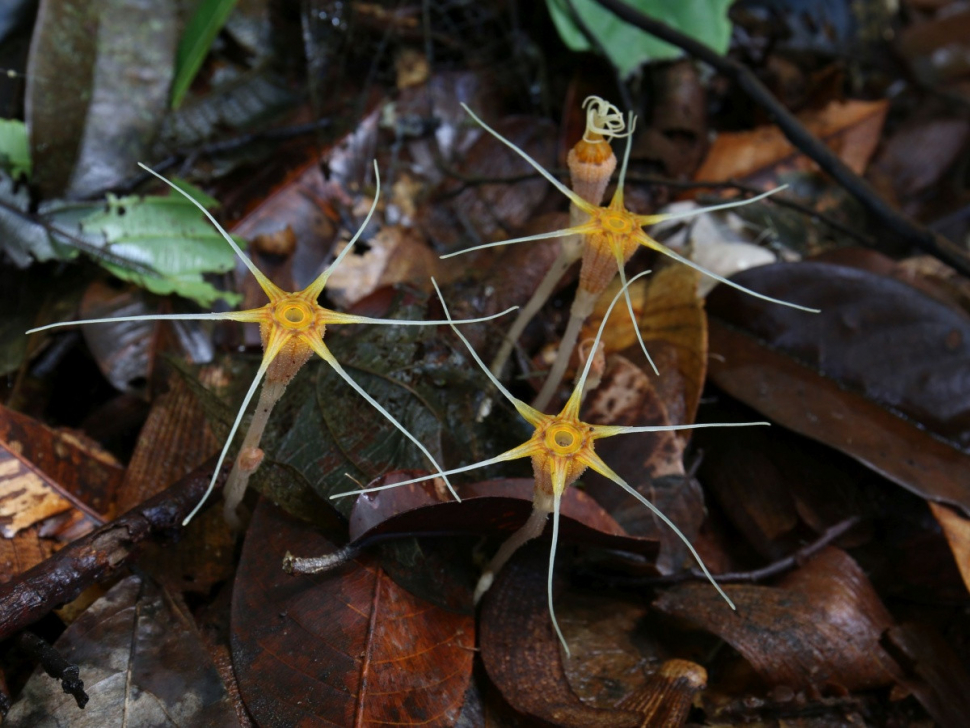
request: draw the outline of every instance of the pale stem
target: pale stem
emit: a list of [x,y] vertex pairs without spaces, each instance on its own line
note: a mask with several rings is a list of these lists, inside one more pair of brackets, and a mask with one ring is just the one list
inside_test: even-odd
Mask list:
[[[582,289],[578,289],[566,328],[558,350],[556,358],[544,384],[532,405],[536,409],[544,412],[555,395],[563,378],[583,324],[590,314],[581,312],[587,309],[591,310],[596,297]],[[590,299],[590,305],[586,306],[586,298]]]
[[240,524],[236,511],[245,494],[249,479],[256,469],[246,469],[241,466],[241,454],[258,447],[272,411],[286,389],[288,382],[268,380],[263,387],[253,416],[240,449],[240,454],[233,466],[224,488],[224,513],[226,521],[234,528],[238,528]]
[[501,346],[489,369],[497,377],[501,377],[502,371],[518,340],[524,330],[549,299],[559,281],[576,258],[562,249],[541,281],[530,299],[520,311],[517,317],[503,339]]
[[265,351],[263,359],[254,379],[241,405],[216,464],[211,480],[205,492],[199,502],[183,521],[182,526],[186,526],[200,510],[212,491],[224,461],[247,408],[269,366],[282,347],[282,340],[270,341]]
[[717,427],[770,426],[770,422],[744,422],[740,423],[708,423],[681,425],[649,426],[615,426],[593,425],[593,434],[598,439],[623,434],[687,430]]
[[332,323],[352,323],[369,325],[376,324],[386,325],[421,326],[460,325],[480,323],[491,321],[518,309],[518,306],[511,306],[504,311],[486,316],[470,319],[450,320],[431,320],[417,321],[393,319],[380,319],[344,314],[339,314],[341,320]]
[[620,201],[622,204],[623,194],[629,159],[633,142],[633,134],[636,122],[636,117],[631,111],[628,116],[629,120],[629,128],[626,135],[628,139],[621,166],[618,181],[617,189],[614,196],[614,201]]
[[553,586],[555,558],[559,533],[560,511],[560,492],[554,495],[553,528],[549,559],[549,566],[547,580],[547,592],[548,606],[551,620],[556,633],[563,647],[567,658],[570,658],[570,651],[567,643],[562,633],[555,615],[553,600]]
[[712,212],[740,207],[754,203],[778,193],[787,189],[789,185],[785,184],[750,198],[741,199],[705,207],[700,207],[683,213],[646,215],[638,216],[638,219],[642,225],[652,225],[662,222],[669,222],[687,219]]
[[525,523],[504,542],[491,560],[477,583],[474,594],[474,603],[477,604],[486,591],[491,587],[495,576],[518,549],[527,542],[540,536],[545,527],[549,512],[534,507]]

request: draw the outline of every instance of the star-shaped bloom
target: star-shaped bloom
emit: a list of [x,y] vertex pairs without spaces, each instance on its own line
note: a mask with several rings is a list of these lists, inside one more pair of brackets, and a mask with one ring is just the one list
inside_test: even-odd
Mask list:
[[[253,421],[261,423],[253,443],[247,436],[243,451],[254,451],[270,411],[296,373],[315,353],[329,364],[341,378],[410,440],[428,459],[443,478],[454,497],[458,497],[439,464],[423,444],[349,376],[324,343],[327,326],[349,324],[380,324],[398,326],[430,326],[453,323],[449,317],[448,321],[415,321],[373,318],[337,312],[319,305],[317,300],[334,270],[351,251],[375,212],[380,194],[379,172],[375,161],[376,192],[372,206],[359,229],[336,259],[304,290],[291,293],[283,291],[265,276],[242,251],[231,237],[199,202],[146,166],[141,167],[183,195],[199,208],[217,229],[255,278],[270,302],[259,308],[237,312],[130,316],[57,323],[29,330],[28,334],[63,326],[130,321],[161,320],[225,320],[259,324],[264,353],[258,371],[244,398],[219,457],[211,480],[204,496],[182,523],[187,524],[201,508],[210,494],[248,406],[264,377],[267,384]],[[244,457],[239,459],[229,480],[236,476],[241,485],[233,497],[236,504],[241,498],[249,476],[258,466],[262,453],[252,465],[240,467]],[[457,323],[476,323],[490,320],[515,309],[511,308],[496,315],[465,320]],[[264,396],[271,389],[271,397]]]
[[[584,387],[595,357],[589,356],[573,391],[562,410],[556,415],[545,414],[513,396],[489,370],[461,332],[452,325],[455,333],[463,342],[471,355],[495,386],[525,420],[534,427],[534,433],[526,442],[495,457],[470,465],[441,473],[376,487],[335,494],[332,498],[377,491],[469,471],[497,463],[524,458],[531,458],[535,482],[532,514],[524,526],[506,541],[485,572],[476,591],[476,599],[488,588],[494,575],[519,546],[542,533],[549,513],[553,515],[552,542],[549,561],[548,585],[548,604],[553,626],[568,656],[569,651],[555,617],[552,596],[552,579],[559,525],[559,508],[562,494],[589,468],[614,482],[656,514],[686,545],[709,580],[733,609],[734,605],[717,583],[688,539],[668,517],[609,467],[594,451],[596,441],[617,435],[726,426],[769,425],[767,422],[701,424],[641,427],[598,425],[585,422],[579,416]],[[648,271],[634,277],[616,294],[605,314],[590,350],[596,352],[611,311],[631,283],[645,275]],[[435,284],[447,317],[451,321],[447,306]]]
[[[673,251],[647,234],[642,228],[661,222],[682,219],[708,212],[726,209],[752,203],[779,191],[782,187],[748,199],[720,204],[681,214],[640,215],[627,210],[624,204],[624,185],[632,142],[627,143],[616,190],[608,206],[599,206],[584,199],[554,177],[527,153],[486,124],[467,105],[461,104],[476,122],[501,142],[515,151],[588,217],[584,222],[562,230],[484,244],[442,256],[446,258],[481,249],[532,241],[570,236],[582,236],[585,241],[578,291],[589,291],[593,299],[603,292],[616,274],[620,275],[625,290],[625,264],[640,247],[652,249],[723,283],[763,300],[816,314],[818,310],[757,293],[712,272]],[[588,129],[592,122],[594,131],[613,135],[618,126],[616,108],[599,99],[588,108]],[[636,334],[642,350],[656,373],[656,368],[646,349],[639,328],[635,325]],[[627,292],[625,297],[628,310],[635,323],[632,302]],[[632,135],[635,119],[632,113],[625,136]]]

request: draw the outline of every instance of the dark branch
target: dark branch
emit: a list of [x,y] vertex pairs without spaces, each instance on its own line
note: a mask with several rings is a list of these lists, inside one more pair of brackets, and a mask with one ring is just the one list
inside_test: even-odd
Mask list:
[[84,690],[84,684],[79,675],[79,667],[66,660],[56,649],[34,634],[26,631],[20,634],[16,642],[17,646],[22,650],[35,662],[39,663],[44,670],[50,677],[60,681],[64,692],[74,697],[79,708],[83,709],[90,699]]
[[[215,462],[212,458],[162,492],[87,536],[72,543],[43,562],[0,586],[0,640],[7,638],[43,617],[56,607],[74,599],[88,586],[115,576],[131,558],[139,544],[153,537],[170,537],[180,532],[182,520],[191,512],[207,488]],[[230,466],[227,462],[215,485],[220,489]]]
[[854,172],[775,98],[750,69],[734,59],[720,55],[709,47],[657,20],[642,13],[619,0],[595,0],[602,6],[623,20],[658,38],[678,47],[733,80],[753,101],[766,110],[791,143],[814,161],[859,201],[880,224],[906,241],[934,256],[966,275],[970,275],[970,256],[946,238],[934,233],[896,210],[881,198],[869,184]]

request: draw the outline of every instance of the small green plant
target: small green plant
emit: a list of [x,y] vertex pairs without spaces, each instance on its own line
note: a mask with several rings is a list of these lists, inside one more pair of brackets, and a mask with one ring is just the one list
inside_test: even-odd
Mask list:
[[[767,422],[727,423],[635,427],[588,424],[580,418],[580,407],[584,390],[595,356],[590,355],[569,399],[558,414],[548,415],[514,397],[486,367],[466,338],[453,324],[453,330],[494,385],[526,421],[535,428],[532,436],[524,443],[490,459],[441,473],[381,486],[350,491],[330,496],[336,498],[394,488],[439,477],[458,474],[501,462],[524,458],[531,458],[535,480],[532,512],[527,522],[503,544],[484,572],[476,589],[476,601],[490,587],[495,575],[518,548],[543,532],[549,513],[553,515],[552,541],[547,582],[549,611],[553,626],[568,656],[569,650],[555,617],[552,595],[553,570],[559,527],[559,508],[562,494],[589,468],[613,481],[656,514],[686,545],[709,580],[733,610],[735,606],[714,579],[689,540],[667,516],[617,474],[594,451],[596,440],[626,434],[731,426],[769,425]],[[590,350],[596,351],[612,309],[632,282],[643,276],[646,272],[634,277],[616,294],[605,314]],[[436,283],[435,288],[450,323],[452,318]]]
[[[364,221],[345,248],[327,268],[304,290],[291,293],[283,291],[265,276],[242,251],[204,206],[184,191],[147,167],[143,168],[184,196],[203,212],[253,275],[270,301],[260,308],[236,312],[134,316],[56,323],[29,330],[28,334],[64,326],[140,320],[225,320],[259,324],[264,352],[260,367],[244,398],[219,457],[206,493],[182,524],[187,524],[200,509],[210,494],[249,404],[264,377],[265,384],[239,454],[227,482],[225,494],[225,515],[231,523],[238,524],[236,509],[244,494],[250,477],[260,465],[263,455],[258,445],[272,410],[297,372],[315,354],[324,359],[343,380],[416,445],[441,474],[453,495],[457,496],[441,467],[424,445],[350,377],[333,356],[323,340],[327,326],[347,324],[426,326],[455,323],[449,317],[448,321],[412,321],[392,319],[378,319],[341,313],[319,305],[317,301],[333,271],[353,248],[375,212],[380,194],[379,172],[375,161],[376,191],[374,201]],[[498,314],[460,321],[456,323],[476,323],[491,320],[515,309],[511,308]]]

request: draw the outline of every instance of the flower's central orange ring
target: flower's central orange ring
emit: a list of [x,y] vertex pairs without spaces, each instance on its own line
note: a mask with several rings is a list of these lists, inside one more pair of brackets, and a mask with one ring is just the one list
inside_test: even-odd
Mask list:
[[574,455],[583,449],[585,442],[584,433],[578,428],[568,423],[558,422],[548,427],[544,434],[544,445],[555,454],[565,456]]
[[611,211],[601,216],[601,225],[609,232],[616,234],[628,234],[634,229],[634,223],[625,215]]
[[291,330],[299,330],[308,328],[313,322],[314,318],[313,312],[308,304],[301,300],[284,300],[277,305],[274,311],[274,319],[282,326]]

